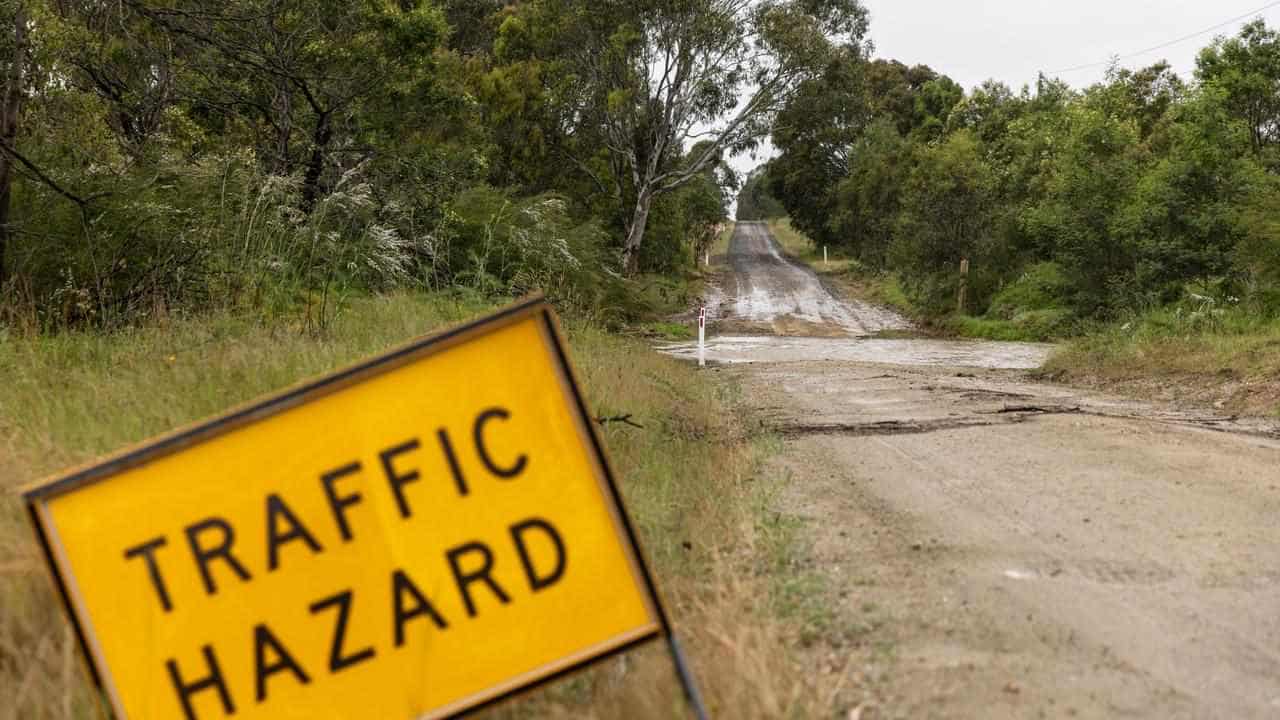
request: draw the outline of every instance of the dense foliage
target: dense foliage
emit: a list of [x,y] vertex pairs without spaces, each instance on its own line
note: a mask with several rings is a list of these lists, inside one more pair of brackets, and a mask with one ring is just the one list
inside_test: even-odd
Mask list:
[[736,219],[746,221],[769,220],[786,216],[786,210],[777,199],[770,194],[769,188],[768,165],[756,169],[747,176],[737,197]]
[[1194,79],[1183,80],[1162,63],[1137,71],[1112,67],[1104,81],[1079,92],[1047,77],[1018,93],[993,81],[967,92],[929,68],[848,55],[830,64],[822,76],[806,82],[780,116],[773,140],[782,153],[768,164],[768,192],[785,206],[794,224],[817,242],[845,249],[868,269],[894,275],[916,307],[932,315],[956,310],[961,260],[969,260],[966,312],[1007,319],[1019,316],[1058,327],[1080,319],[1107,318],[1190,299],[1202,306],[1246,302],[1260,312],[1280,313],[1280,222],[1280,35],[1257,20],[1234,37],[1220,38],[1200,53]]
[[309,325],[325,323],[346,293],[398,286],[468,286],[496,294],[541,289],[558,301],[593,308],[616,303],[639,272],[674,272],[688,267],[724,217],[733,176],[722,163],[725,152],[750,146],[767,132],[773,114],[800,80],[816,75],[838,43],[857,44],[865,31],[867,16],[856,0],[653,0],[641,3],[579,0],[412,0],[360,2],[341,0],[0,0],[0,323],[37,328],[118,325],[161,312],[187,312],[215,305],[300,312]]

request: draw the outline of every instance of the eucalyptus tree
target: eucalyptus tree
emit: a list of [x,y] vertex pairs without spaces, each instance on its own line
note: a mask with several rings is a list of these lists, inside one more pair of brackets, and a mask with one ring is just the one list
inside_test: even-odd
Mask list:
[[20,0],[8,0],[0,5],[0,27],[9,26],[14,28],[0,39],[0,148],[0,289],[6,280],[6,254],[10,241],[10,212],[13,178],[13,166],[16,159],[16,142],[20,113],[20,106],[24,96],[28,61],[28,17],[25,3]]
[[[532,9],[533,15],[555,26],[564,70],[573,76],[558,99],[568,135],[590,136],[608,154],[608,170],[602,173],[585,157],[572,158],[579,170],[592,176],[598,188],[611,187],[624,212],[623,268],[633,274],[654,200],[694,180],[728,153],[752,149],[769,133],[774,116],[805,80],[818,75],[841,47],[859,47],[867,29],[867,13],[857,0],[540,0]],[[682,157],[697,142],[700,150],[693,158]]]

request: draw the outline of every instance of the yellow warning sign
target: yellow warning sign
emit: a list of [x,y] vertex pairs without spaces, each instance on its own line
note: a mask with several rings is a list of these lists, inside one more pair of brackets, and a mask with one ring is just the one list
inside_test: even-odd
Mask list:
[[534,300],[128,451],[28,491],[28,504],[96,675],[119,718],[431,718],[453,715],[664,632],[665,620],[625,517],[597,436],[568,366],[556,321],[547,304]]

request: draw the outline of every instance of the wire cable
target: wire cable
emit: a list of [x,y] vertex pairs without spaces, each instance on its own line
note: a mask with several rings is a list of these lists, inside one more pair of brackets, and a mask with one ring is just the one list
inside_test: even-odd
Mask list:
[[1046,75],[1055,75],[1107,65],[1113,62],[1129,59],[1172,46],[1187,41],[1232,24],[1256,16],[1265,11],[1280,5],[1280,0],[1276,0],[1258,9],[1238,16],[1197,32],[1157,45],[1125,55],[1114,56],[1104,61],[1085,64],[1047,72]]

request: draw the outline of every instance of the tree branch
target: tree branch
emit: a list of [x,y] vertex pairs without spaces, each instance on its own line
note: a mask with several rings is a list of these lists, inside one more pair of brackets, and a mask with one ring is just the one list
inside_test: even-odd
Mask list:
[[31,161],[24,156],[3,139],[0,139],[0,151],[4,152],[24,166],[32,174],[43,183],[58,194],[71,201],[84,210],[91,201],[111,194],[107,191],[84,197],[79,196],[64,188],[45,173]]

